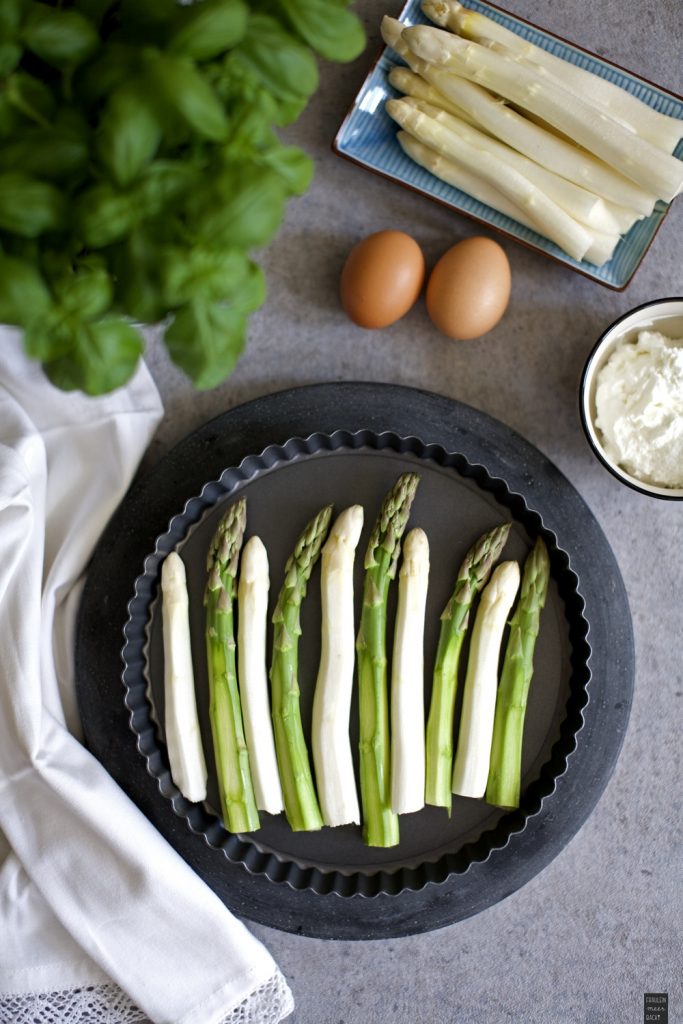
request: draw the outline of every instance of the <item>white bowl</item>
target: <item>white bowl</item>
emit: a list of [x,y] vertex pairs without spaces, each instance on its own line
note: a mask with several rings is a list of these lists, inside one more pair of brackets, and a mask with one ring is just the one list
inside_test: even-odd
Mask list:
[[624,341],[635,341],[639,330],[652,329],[674,338],[683,338],[683,297],[673,297],[648,302],[628,312],[615,321],[600,337],[590,355],[583,370],[580,387],[580,411],[582,423],[588,441],[597,457],[616,478],[636,490],[654,497],[672,500],[683,500],[683,488],[664,487],[645,482],[630,474],[610,458],[604,446],[602,435],[596,425],[596,414],[595,397],[598,374],[618,344]]

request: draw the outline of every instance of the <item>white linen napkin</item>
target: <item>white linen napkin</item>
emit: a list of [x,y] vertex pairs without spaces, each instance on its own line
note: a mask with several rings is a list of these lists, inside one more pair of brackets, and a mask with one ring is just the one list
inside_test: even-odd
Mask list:
[[164,410],[144,363],[128,386],[100,399],[58,391],[22,353],[19,332],[0,327],[0,889],[0,1024],[92,1022],[114,1024],[150,1019],[156,1024],[277,1023],[293,1010],[291,993],[271,956],[157,832],[80,741],[72,655],[80,581],[96,541],[127,488]]

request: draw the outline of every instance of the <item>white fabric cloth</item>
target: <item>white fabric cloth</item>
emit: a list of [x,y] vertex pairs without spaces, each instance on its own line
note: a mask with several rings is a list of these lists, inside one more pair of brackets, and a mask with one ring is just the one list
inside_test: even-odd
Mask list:
[[56,1024],[151,1021],[155,1024],[215,1024],[226,1021],[276,1024],[292,1010],[291,994],[271,956],[174,851],[80,742],[72,657],[79,584],[96,541],[127,488],[164,410],[144,363],[128,386],[100,399],[52,388],[39,367],[25,359],[17,331],[0,329],[0,1024],[39,1020]]

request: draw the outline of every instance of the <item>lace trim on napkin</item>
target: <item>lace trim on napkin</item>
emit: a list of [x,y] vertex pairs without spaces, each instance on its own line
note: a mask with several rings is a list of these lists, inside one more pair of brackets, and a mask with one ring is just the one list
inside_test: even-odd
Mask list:
[[[0,995],[0,1024],[150,1024],[149,1020],[116,985],[110,983],[70,990],[24,995]],[[278,970],[269,980],[258,988],[221,1020],[220,1024],[277,1024],[292,1012],[294,1006],[292,996],[281,974]]]

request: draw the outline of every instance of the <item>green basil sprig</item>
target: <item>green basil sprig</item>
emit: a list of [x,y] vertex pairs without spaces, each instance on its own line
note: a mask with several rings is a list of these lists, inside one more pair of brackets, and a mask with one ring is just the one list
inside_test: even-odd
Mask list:
[[59,387],[98,394],[120,386],[131,376],[144,346],[139,324],[163,322],[169,355],[199,388],[214,387],[227,377],[244,348],[250,316],[266,299],[265,278],[253,254],[274,239],[290,197],[304,195],[313,174],[312,160],[298,148],[282,144],[276,130],[298,118],[318,85],[317,55],[329,60],[348,61],[360,54],[365,42],[361,23],[341,0],[128,0],[0,0],[0,321],[22,327],[27,354],[42,362],[50,379]]

